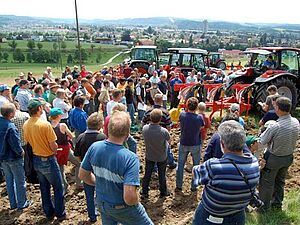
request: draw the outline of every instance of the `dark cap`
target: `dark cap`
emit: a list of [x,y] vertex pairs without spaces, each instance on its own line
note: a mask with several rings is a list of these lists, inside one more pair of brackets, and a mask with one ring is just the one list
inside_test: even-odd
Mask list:
[[25,85],[29,83],[30,82],[24,79],[22,79],[23,80],[20,80],[19,84],[21,85],[19,86]]

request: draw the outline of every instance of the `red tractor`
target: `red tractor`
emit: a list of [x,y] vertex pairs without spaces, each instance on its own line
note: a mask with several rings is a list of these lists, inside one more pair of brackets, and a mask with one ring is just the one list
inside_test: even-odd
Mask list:
[[248,84],[252,83],[253,91],[253,97],[251,101],[253,106],[258,106],[257,102],[264,102],[267,96],[266,90],[269,85],[275,85],[278,89],[280,95],[290,98],[292,102],[292,109],[295,109],[300,100],[298,91],[300,87],[300,48],[282,47],[260,47],[246,50],[244,53],[250,56],[250,60],[245,68],[229,75],[229,81],[227,84],[227,89],[232,87],[235,83]]
[[226,70],[226,62],[224,58],[222,53],[216,52],[210,52],[208,56],[208,58],[207,63],[209,67],[214,67],[224,70]]

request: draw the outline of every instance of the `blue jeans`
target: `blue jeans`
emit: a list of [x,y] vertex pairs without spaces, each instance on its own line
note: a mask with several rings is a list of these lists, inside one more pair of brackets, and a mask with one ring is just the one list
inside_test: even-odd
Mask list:
[[132,102],[131,104],[127,104],[127,112],[129,113],[131,120],[131,121],[132,126],[135,122],[134,114],[135,112],[134,104]]
[[143,117],[144,117],[145,111],[143,110],[138,110],[138,120],[141,121],[142,121]]
[[26,196],[26,185],[25,178],[24,163],[24,159],[22,158],[23,159],[19,159],[11,161],[4,161],[1,163],[5,175],[6,183],[7,190],[11,209],[17,208],[20,209],[24,208],[28,206],[28,202]]
[[120,223],[124,225],[152,225],[154,224],[149,217],[146,212],[143,206],[139,203],[138,205],[134,206],[125,206],[124,208],[118,209],[117,209],[113,206],[107,203],[103,202],[102,201],[100,205],[99,203],[99,209],[101,213],[102,223],[104,225],[116,225]]
[[[193,146],[185,146],[180,144],[179,146],[178,165],[176,173],[176,187],[181,188],[182,188],[183,182],[183,176],[184,168],[187,158],[188,154],[190,153],[192,154],[193,166],[198,165],[199,165],[201,158],[201,145]],[[196,188],[193,184],[192,182],[191,184],[191,188]]]
[[137,142],[130,134],[127,140],[128,149],[134,153],[136,153],[137,146]]
[[[39,181],[42,200],[42,206],[46,216],[50,218],[54,216],[54,215],[59,218],[65,216],[64,196],[63,194],[64,192],[62,179],[58,163],[55,156],[51,156],[47,158],[39,157],[34,155],[33,160],[34,169],[37,171]],[[51,199],[51,198],[51,185],[54,192],[54,206]]]
[[208,221],[209,218],[213,216],[213,217],[222,218],[220,217],[211,215],[209,212],[207,212],[203,206],[204,205],[200,202],[195,212],[193,220],[192,225],[214,225],[218,224],[225,225],[244,225],[245,223],[245,214],[244,210],[241,211],[232,215],[224,217],[222,217],[223,221],[222,223],[217,223],[209,222],[212,221],[212,218]]
[[95,205],[94,194],[95,196],[95,186],[92,186],[87,184],[83,182],[84,190],[86,198],[87,209],[88,215],[91,220],[96,220]]

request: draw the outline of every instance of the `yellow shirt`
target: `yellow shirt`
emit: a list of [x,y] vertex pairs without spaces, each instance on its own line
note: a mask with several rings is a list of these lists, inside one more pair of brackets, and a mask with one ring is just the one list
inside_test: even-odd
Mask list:
[[23,126],[24,136],[25,142],[29,143],[32,146],[33,154],[37,156],[47,157],[51,156],[55,154],[50,147],[50,143],[56,141],[57,139],[56,135],[50,123],[42,120],[39,118],[35,117],[31,117],[30,119],[25,122]]

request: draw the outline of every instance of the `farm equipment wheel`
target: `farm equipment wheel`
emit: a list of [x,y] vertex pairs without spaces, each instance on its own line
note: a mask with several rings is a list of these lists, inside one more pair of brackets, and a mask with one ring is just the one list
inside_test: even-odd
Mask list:
[[217,67],[223,70],[226,70],[226,63],[223,61],[217,63]]
[[265,102],[267,95],[267,87],[271,85],[275,85],[278,89],[278,93],[283,96],[287,97],[287,98],[291,99],[292,103],[292,111],[296,108],[297,102],[297,97],[298,97],[296,85],[292,80],[287,78],[282,77],[277,79],[271,81],[271,82],[264,83],[260,85],[259,86],[256,91],[255,97],[255,103],[261,102]]

